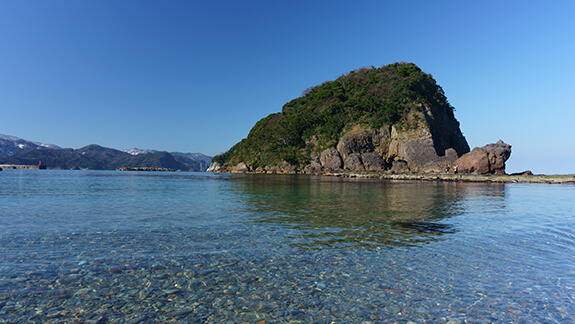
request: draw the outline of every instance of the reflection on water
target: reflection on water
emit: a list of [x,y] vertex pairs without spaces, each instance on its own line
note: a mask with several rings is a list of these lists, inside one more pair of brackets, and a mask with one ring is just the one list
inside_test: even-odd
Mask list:
[[457,232],[457,226],[444,220],[463,213],[467,202],[490,204],[486,209],[501,210],[505,208],[505,185],[470,184],[451,182],[390,182],[307,176],[292,176],[246,175],[238,177],[234,192],[245,205],[244,209],[253,215],[252,221],[256,223],[269,223],[299,229],[304,233],[292,245],[307,249],[344,248],[373,248],[407,246],[412,246],[439,240],[445,235]]
[[575,264],[572,256],[575,252],[575,186],[509,184],[505,185],[434,182],[389,182],[303,176],[291,176],[85,171],[56,171],[14,170],[0,174],[0,322],[27,323],[277,323],[568,323],[575,319]]

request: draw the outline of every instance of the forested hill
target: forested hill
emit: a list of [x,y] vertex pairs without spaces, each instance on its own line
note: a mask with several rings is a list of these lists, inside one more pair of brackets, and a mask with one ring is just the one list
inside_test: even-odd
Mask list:
[[120,168],[149,168],[170,169],[186,171],[205,171],[210,163],[204,160],[210,158],[201,154],[194,159],[180,155],[166,152],[153,152],[142,154],[130,154],[123,151],[92,144],[78,149],[63,149],[56,146],[50,147],[28,144],[31,143],[21,139],[15,144],[4,139],[2,149],[4,153],[10,152],[0,157],[0,164],[35,165],[41,163],[51,169],[75,169],[98,170],[112,170]]
[[[329,149],[337,149],[341,160],[341,166],[329,167],[333,169],[345,169],[345,160],[352,153],[362,154],[377,152],[381,158],[381,170],[392,168],[394,161],[410,162],[391,146],[394,132],[396,136],[426,128],[433,140],[431,144],[438,157],[445,156],[445,149],[452,148],[458,156],[470,150],[460,130],[454,115],[454,109],[449,103],[443,91],[430,74],[425,73],[415,64],[401,62],[374,68],[362,68],[348,73],[336,79],[305,90],[302,96],[285,104],[281,112],[272,114],[258,121],[247,136],[225,153],[213,158],[214,166],[221,171],[231,171],[239,165],[246,171],[264,171],[280,167],[303,172],[306,167],[320,164],[322,169],[326,168],[325,161],[320,161],[322,153]],[[350,143],[341,143],[350,133],[365,137],[352,139]],[[411,136],[407,142],[416,139]],[[351,143],[353,147],[345,146]]]

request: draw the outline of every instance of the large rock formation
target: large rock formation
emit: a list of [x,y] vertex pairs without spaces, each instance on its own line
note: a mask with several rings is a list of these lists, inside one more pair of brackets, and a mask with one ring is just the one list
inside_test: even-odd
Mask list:
[[214,157],[211,170],[222,172],[300,173],[363,172],[440,172],[450,168],[458,158],[470,150],[454,115],[454,110],[433,78],[411,63],[396,63],[379,68],[355,70],[335,80],[313,88],[301,98],[295,99],[285,105],[281,113],[272,114],[256,123],[247,137],[222,155]]
[[511,154],[511,145],[504,143],[501,139],[496,143],[486,145],[482,147],[476,147],[470,152],[465,154],[455,161],[453,170],[459,173],[497,174],[505,174],[505,163],[509,158]]
[[[441,172],[450,167],[459,155],[469,151],[468,145],[459,128],[459,123],[431,107],[421,105],[421,111],[412,111],[405,117],[411,128],[402,127],[397,125],[390,126],[386,125],[377,130],[356,127],[343,135],[337,145],[337,151],[344,162],[343,169],[351,171],[376,171],[393,170],[394,163],[401,168],[394,168],[399,172]],[[341,167],[334,168],[335,164],[331,165],[322,162],[325,171],[335,171]],[[335,150],[330,148],[321,153],[335,156]]]

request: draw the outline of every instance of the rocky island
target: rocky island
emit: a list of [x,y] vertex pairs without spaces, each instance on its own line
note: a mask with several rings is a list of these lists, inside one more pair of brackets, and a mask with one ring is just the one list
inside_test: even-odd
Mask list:
[[425,73],[413,63],[395,63],[378,68],[364,68],[353,71],[336,79],[304,91],[303,96],[286,103],[280,113],[272,114],[256,123],[247,137],[223,154],[215,157],[209,171],[275,173],[322,173],[339,171],[366,172],[390,172],[395,173],[416,172],[421,173],[446,171],[459,158],[470,150],[467,142],[454,115],[454,109],[449,103],[443,91],[430,74]]
[[[285,104],[281,112],[272,114],[258,121],[245,138],[224,153],[214,157],[207,171],[216,172],[246,173],[321,174],[344,176],[378,177],[392,179],[414,179],[516,182],[518,178],[505,178],[505,163],[511,154],[511,146],[501,141],[471,150],[454,115],[454,108],[448,101],[443,90],[430,74],[423,72],[416,64],[400,62],[380,67],[363,68],[352,71],[336,79],[305,90],[302,96]],[[486,180],[485,175],[494,175]],[[539,179],[532,182],[547,182]],[[558,182],[566,182],[562,177]]]

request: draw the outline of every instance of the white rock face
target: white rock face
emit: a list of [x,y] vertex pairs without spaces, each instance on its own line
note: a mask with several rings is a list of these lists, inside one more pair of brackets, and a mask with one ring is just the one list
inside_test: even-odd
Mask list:
[[221,167],[217,162],[213,162],[206,171],[207,172],[217,172]]

